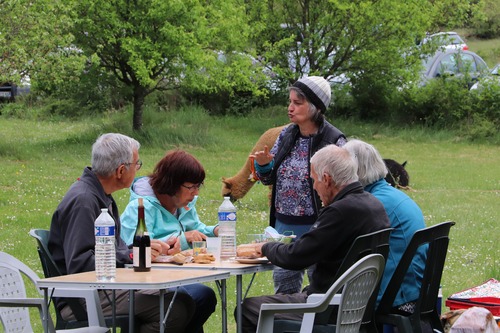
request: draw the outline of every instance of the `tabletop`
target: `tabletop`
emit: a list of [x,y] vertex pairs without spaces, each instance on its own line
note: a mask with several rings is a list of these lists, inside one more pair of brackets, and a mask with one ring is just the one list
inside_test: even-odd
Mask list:
[[267,271],[271,270],[275,267],[270,263],[243,264],[236,261],[216,261],[209,264],[187,263],[181,265],[177,265],[170,263],[152,263],[152,268],[170,269],[187,270],[199,270],[228,271],[232,275],[239,275]]
[[134,272],[134,270],[129,268],[120,268],[116,270],[116,277],[115,281],[111,281],[101,282],[96,280],[96,276],[94,271],[67,275],[42,279],[38,281],[39,288],[48,288],[89,289],[164,289],[188,284],[208,282],[216,280],[229,278],[230,274],[228,271],[219,270],[213,271],[202,269],[185,270],[171,269],[164,269],[160,270],[154,269],[148,272]]

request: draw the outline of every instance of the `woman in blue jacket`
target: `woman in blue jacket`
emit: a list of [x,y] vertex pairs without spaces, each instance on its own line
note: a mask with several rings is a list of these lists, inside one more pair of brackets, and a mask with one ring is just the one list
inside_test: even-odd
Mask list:
[[[192,241],[200,241],[212,236],[218,236],[218,226],[207,226],[199,219],[195,205],[199,191],[205,178],[205,172],[203,166],[193,156],[182,150],[174,150],[168,152],[157,164],[153,172],[150,176],[135,179],[130,188],[131,195],[129,203],[121,216],[122,228],[120,236],[128,245],[132,244],[137,224],[138,214],[138,198],[143,197],[146,225],[151,238],[167,242],[172,247],[167,254],[171,254],[191,248]],[[182,289],[196,301],[196,311],[191,322],[185,332],[203,332],[203,324],[215,310],[217,301],[214,292],[210,287],[200,284],[192,284]]]
[[[374,146],[360,140],[350,140],[343,146],[358,160],[358,177],[365,190],[373,195],[382,202],[390,221],[390,227],[395,229],[391,232],[389,243],[389,253],[377,300],[378,304],[402,256],[415,232],[426,227],[423,214],[418,205],[405,193],[389,185],[384,178],[387,173],[387,169],[381,156]],[[418,252],[408,270],[398,295],[395,300],[393,306],[403,311],[412,313],[415,305],[414,301],[418,298],[425,265],[426,248],[421,247]]]

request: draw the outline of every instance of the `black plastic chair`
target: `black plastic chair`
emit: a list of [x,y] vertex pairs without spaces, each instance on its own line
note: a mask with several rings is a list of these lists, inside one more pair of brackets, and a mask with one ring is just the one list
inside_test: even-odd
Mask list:
[[[335,281],[345,272],[360,259],[371,254],[381,254],[386,261],[389,251],[389,244],[390,234],[393,228],[388,228],[360,236],[355,239],[335,276]],[[368,303],[364,314],[362,324],[360,328],[360,332],[375,333],[377,330],[374,320],[374,311],[380,283],[380,280]],[[316,314],[314,323],[313,332],[335,332],[336,329],[335,324],[330,324],[333,313],[337,311],[337,305],[330,305],[323,313]],[[277,319],[275,322],[275,331],[279,332],[300,331],[301,321],[284,320]]]
[[[52,256],[48,249],[49,230],[41,229],[30,229],[30,235],[37,240],[37,249],[45,278],[60,276],[62,275],[54,261]],[[72,298],[65,298],[62,300],[69,305],[76,319],[68,321],[64,320],[57,306],[60,299],[56,299],[54,304],[56,315],[56,329],[66,329],[83,327],[88,326],[88,319],[87,312],[85,308],[78,299]],[[115,316],[115,325],[121,328],[121,332],[128,332],[129,324],[129,318],[125,315]],[[113,326],[113,321],[112,317],[104,317],[106,324],[109,327]]]
[[[449,242],[449,230],[456,222],[448,221],[417,231],[413,236],[398,265],[389,283],[378,307],[376,311],[376,319],[377,325],[387,324],[397,327],[398,332],[415,332],[413,333],[444,331],[438,314],[437,303],[438,293]],[[422,246],[428,246],[424,272],[419,297],[416,301],[414,312],[410,314],[394,309],[393,304],[409,266],[418,250]]]

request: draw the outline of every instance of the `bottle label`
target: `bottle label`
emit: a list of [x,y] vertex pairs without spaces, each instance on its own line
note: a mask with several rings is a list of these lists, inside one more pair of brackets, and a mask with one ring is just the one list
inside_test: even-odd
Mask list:
[[141,252],[139,247],[133,247],[133,267],[147,268],[151,268],[151,248],[149,247],[145,247],[144,250],[144,255],[143,260],[144,260],[141,264]]
[[95,236],[114,236],[115,234],[115,226],[96,226],[95,229]]
[[219,221],[232,221],[236,222],[236,213],[234,212],[218,212],[218,217]]

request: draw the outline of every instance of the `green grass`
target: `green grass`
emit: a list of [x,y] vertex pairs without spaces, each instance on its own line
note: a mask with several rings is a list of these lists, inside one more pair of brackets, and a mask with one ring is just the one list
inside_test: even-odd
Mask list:
[[[286,108],[257,111],[247,118],[211,117],[196,108],[175,112],[156,112],[147,109],[145,117],[145,131],[138,136],[130,130],[130,112],[108,114],[90,119],[56,122],[9,119],[0,116],[0,156],[2,160],[0,178],[0,250],[16,256],[42,276],[42,271],[36,251],[35,241],[27,234],[31,228],[49,228],[52,213],[70,185],[81,174],[83,167],[89,164],[91,144],[100,133],[115,131],[136,137],[142,144],[140,156],[144,164],[138,175],[147,175],[167,149],[182,148],[196,156],[206,168],[207,178],[197,206],[201,219],[209,225],[217,223],[217,209],[221,202],[221,177],[233,176],[240,169],[257,139],[267,128],[286,123]],[[498,230],[500,189],[500,157],[499,146],[464,142],[450,132],[437,132],[420,128],[391,128],[380,125],[333,119],[332,122],[350,136],[355,136],[375,145],[384,157],[407,162],[411,188],[407,193],[422,207],[428,226],[450,219],[458,223],[451,229],[451,240],[442,282],[444,296],[481,283],[489,278],[500,278]],[[247,234],[262,232],[268,222],[268,205],[267,188],[257,183],[245,198],[237,202],[239,242],[245,242]],[[270,272],[258,273],[249,292],[250,296],[273,292]],[[235,304],[235,282],[232,278],[228,283],[229,331],[236,331],[232,314]],[[219,308],[210,319],[205,332],[221,332]],[[124,208],[128,200],[128,190],[122,190],[113,194],[120,208]],[[244,287],[250,280],[251,276],[244,276]],[[37,322],[37,331],[41,331],[41,325]]]

